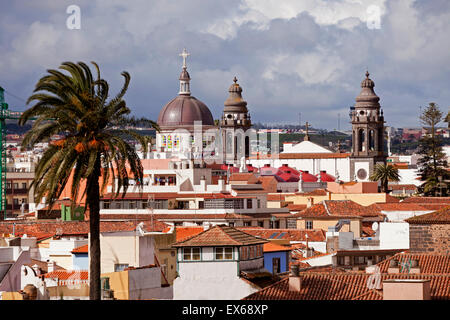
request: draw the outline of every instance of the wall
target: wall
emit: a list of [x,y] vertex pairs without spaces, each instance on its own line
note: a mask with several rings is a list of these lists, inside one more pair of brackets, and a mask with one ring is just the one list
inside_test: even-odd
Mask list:
[[147,236],[137,237],[135,231],[129,232],[115,232],[101,233],[100,237],[101,251],[101,273],[114,272],[114,264],[127,264],[130,266],[138,267],[154,263],[154,248],[152,244],[151,236]]
[[356,194],[350,193],[331,193],[327,196],[320,196],[298,195],[286,195],[286,202],[292,202],[295,204],[308,204],[308,198],[314,198],[314,205],[324,200],[350,200],[364,206],[367,206],[377,202],[386,203],[386,193],[366,193],[362,194],[360,193]]
[[89,270],[89,258],[87,253],[81,253],[77,254],[73,254],[73,268],[76,269],[85,270]]
[[239,300],[259,290],[259,288],[241,279],[237,275],[237,262],[233,261],[229,262],[219,262],[210,261],[206,262],[179,263],[179,276],[174,281],[173,294],[174,300]]
[[[334,227],[338,223],[339,219],[332,219],[328,220],[320,219],[306,218],[302,218],[297,221],[297,229],[306,229],[306,221],[313,220],[313,229],[321,229],[328,232],[328,227]],[[350,219],[350,225],[344,224],[339,232],[348,232],[350,231],[354,233],[356,238],[361,235],[361,219]],[[343,219],[348,219],[347,217]]]
[[272,258],[280,258],[280,273],[284,272],[289,271],[288,263],[288,259],[289,251],[280,251],[278,252],[268,252],[264,253],[264,268],[271,272],[273,271],[273,266],[272,262],[273,262]]
[[410,252],[414,253],[443,254],[448,255],[450,251],[450,224],[409,224],[410,234]]
[[[10,292],[15,291],[19,291],[21,288],[21,269],[22,265],[31,263],[30,256],[30,250],[25,250],[17,252],[19,247],[13,248],[15,252],[14,256],[18,256],[14,259],[15,261],[9,269],[6,274],[0,282],[0,291],[6,291]],[[1,262],[5,260],[0,260]],[[0,248],[3,249],[5,248]]]
[[389,221],[393,221],[397,222],[404,221],[404,220],[415,216],[419,216],[425,214],[433,212],[432,210],[424,211],[383,211],[382,209],[381,213],[385,214],[387,216],[388,220]]
[[108,277],[109,281],[110,289],[114,291],[114,296],[116,299],[123,300],[128,300],[129,298],[129,292],[128,287],[129,289],[128,276],[128,271],[122,271],[120,272],[103,273],[102,272],[101,277]]
[[129,270],[128,273],[129,281],[128,279],[129,289],[129,300],[157,299],[173,299],[173,287],[161,287],[161,271],[159,267],[154,267],[152,268],[145,268],[141,269]]
[[409,249],[410,244],[409,243],[409,224],[405,223],[397,222],[398,223],[390,222],[379,223],[379,235],[380,245],[379,249]]

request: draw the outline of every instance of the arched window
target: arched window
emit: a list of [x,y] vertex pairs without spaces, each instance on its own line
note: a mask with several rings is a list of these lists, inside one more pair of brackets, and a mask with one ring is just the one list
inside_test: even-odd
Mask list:
[[359,129],[359,136],[358,147],[358,151],[364,151],[365,149],[363,145],[364,145],[365,139],[365,133],[364,129]]
[[374,137],[374,130],[370,130],[369,133],[369,150],[373,151],[374,149],[375,144]]

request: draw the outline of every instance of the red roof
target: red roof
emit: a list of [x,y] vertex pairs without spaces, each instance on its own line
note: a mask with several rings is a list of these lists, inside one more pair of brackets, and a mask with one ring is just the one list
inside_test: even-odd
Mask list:
[[319,181],[326,182],[333,182],[337,179],[335,177],[327,173],[325,172],[327,171],[319,171],[321,172],[317,175],[319,179]]
[[371,205],[374,209],[378,210],[389,211],[427,211],[427,209],[418,204],[414,203],[410,203],[400,202],[398,203],[375,203]]
[[380,212],[374,208],[370,206],[365,207],[353,201],[349,200],[324,200],[319,203],[312,206],[294,215],[294,216],[299,217],[309,217],[313,218],[328,217],[375,217],[382,216]]
[[297,170],[293,168],[288,166],[287,164],[283,164],[282,166],[278,168],[279,173],[287,173],[292,174],[298,176],[300,175],[300,172]]
[[45,278],[56,278],[59,280],[67,280],[71,279],[76,280],[88,280],[89,271],[85,270],[56,270],[45,274]]
[[[306,241],[306,240],[314,242],[322,242],[326,241],[326,234],[324,230],[320,229],[304,230],[306,229],[273,229],[251,228],[246,228],[245,232],[264,239],[282,239],[292,241]],[[305,236],[308,235],[308,238]],[[237,228],[240,229],[240,227]]]
[[449,204],[450,206],[450,197],[410,197],[405,199],[401,202],[406,203],[422,203]]
[[413,217],[410,218],[405,220],[407,222],[411,224],[450,224],[450,206],[447,206],[437,211],[422,215]]
[[88,244],[81,246],[76,248],[71,251],[73,253],[88,253]]
[[202,227],[183,227],[177,226],[176,229],[176,241],[178,242],[184,239],[191,237],[200,233],[204,231],[204,228]]
[[[302,272],[301,275],[302,282],[300,291],[290,291],[288,285],[289,277],[286,277],[278,282],[246,297],[242,300],[383,300],[382,290],[368,289],[367,282],[371,274],[354,272],[312,272]],[[382,281],[390,279],[416,279],[431,280],[431,298],[434,300],[446,300],[450,299],[450,275],[396,274],[381,274]]]
[[275,252],[284,251],[288,251],[292,250],[292,246],[280,245],[272,242],[268,242],[263,245],[263,251],[266,252]]
[[187,247],[210,246],[238,246],[249,245],[262,244],[267,242],[267,241],[232,227],[227,226],[223,225],[217,225],[198,234],[180,241],[176,242],[172,247]]
[[307,171],[301,171],[300,178],[301,176],[302,181],[307,182],[317,182],[318,178],[315,176],[311,174]]
[[450,274],[450,255],[423,254],[398,253],[393,256],[377,264],[379,267],[381,273],[387,273],[389,266],[391,260],[397,260],[399,265],[403,264],[405,266],[403,268],[399,267],[399,273],[408,273],[408,266],[411,260],[418,260],[418,266],[420,269],[420,274]]

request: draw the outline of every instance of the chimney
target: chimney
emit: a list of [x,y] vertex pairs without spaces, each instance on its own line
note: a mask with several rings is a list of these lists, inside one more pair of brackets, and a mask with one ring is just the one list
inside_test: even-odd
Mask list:
[[200,183],[201,191],[207,191],[206,181],[205,176],[202,176],[200,180]]
[[289,291],[299,292],[301,288],[301,279],[299,273],[299,266],[297,265],[291,265],[291,272],[289,276],[288,283],[289,281]]
[[308,208],[314,205],[314,198],[312,197],[308,197],[307,202],[307,208]]
[[218,181],[218,185],[219,189],[220,192],[224,192],[225,190],[225,182],[223,178],[224,177],[220,177]]
[[383,281],[383,300],[431,300],[430,280],[416,279],[390,279]]
[[391,259],[389,263],[388,272],[388,274],[394,274],[399,273],[399,270],[398,261],[394,259]]
[[47,268],[48,268],[47,272],[51,272],[55,271],[55,262],[53,261],[49,261],[48,259],[47,264]]

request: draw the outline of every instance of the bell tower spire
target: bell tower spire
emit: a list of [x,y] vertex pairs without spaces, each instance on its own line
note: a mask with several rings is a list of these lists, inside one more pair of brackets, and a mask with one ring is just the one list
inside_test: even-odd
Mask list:
[[360,93],[356,98],[356,104],[350,108],[350,115],[352,127],[352,141],[351,164],[356,177],[362,181],[366,181],[373,171],[375,164],[386,161],[386,155],[384,151],[384,119],[383,112],[379,103],[380,98],[376,94],[374,90],[375,84],[373,80],[369,78],[369,71],[367,70],[364,78],[361,83],[361,89]]
[[182,53],[179,54],[183,59],[182,71],[179,78],[180,82],[180,87],[179,94],[182,95],[189,95],[191,94],[190,89],[190,76],[188,72],[187,71],[186,58],[190,55],[185,48],[184,48]]

